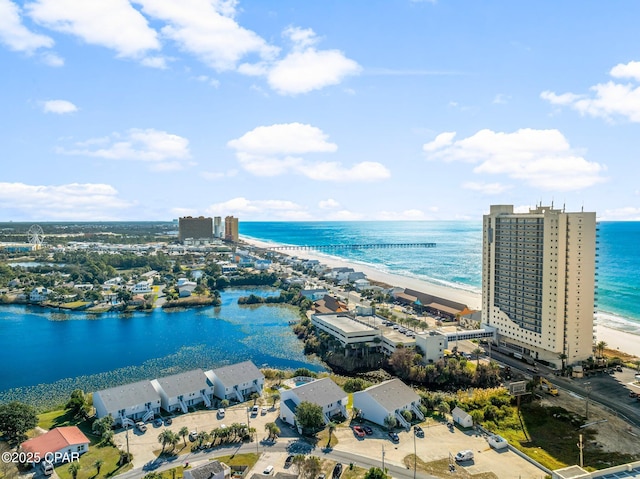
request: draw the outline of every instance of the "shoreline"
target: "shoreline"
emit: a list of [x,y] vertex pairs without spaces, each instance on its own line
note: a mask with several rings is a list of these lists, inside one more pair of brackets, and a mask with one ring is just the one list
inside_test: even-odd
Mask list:
[[[481,294],[459,288],[435,284],[422,279],[381,271],[372,266],[308,250],[299,255],[294,255],[284,252],[283,254],[290,256],[297,256],[317,260],[330,267],[350,267],[357,271],[363,272],[370,280],[394,286],[412,289],[465,304],[471,309],[481,310]],[[628,331],[617,329],[601,324],[596,319],[594,323],[596,334],[596,342],[605,341],[608,349],[632,356],[640,357],[640,335]],[[269,248],[277,244],[250,237],[241,236],[241,240],[250,245],[263,248]]]

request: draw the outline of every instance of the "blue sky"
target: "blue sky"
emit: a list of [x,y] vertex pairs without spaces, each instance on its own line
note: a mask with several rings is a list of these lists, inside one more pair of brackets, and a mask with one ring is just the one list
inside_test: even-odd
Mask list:
[[275,1],[175,0],[0,0],[0,88],[2,164],[0,178],[0,221],[125,220],[169,220],[185,215],[236,215],[242,220],[480,219],[492,204],[513,204],[522,209],[542,201],[572,210],[596,211],[600,220],[640,220],[640,32],[640,2],[625,0],[610,5],[595,1],[537,2],[419,0],[281,0]]

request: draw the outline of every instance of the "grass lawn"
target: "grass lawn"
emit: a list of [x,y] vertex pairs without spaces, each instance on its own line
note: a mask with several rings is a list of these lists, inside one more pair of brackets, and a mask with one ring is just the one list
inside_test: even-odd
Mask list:
[[162,478],[163,479],[182,479],[184,472],[185,467],[181,465],[176,467],[175,467],[165,471],[163,471],[159,473]]
[[[498,479],[498,476],[491,472],[480,473],[476,474],[471,474],[463,467],[457,466],[454,474],[452,475],[449,469],[449,460],[445,458],[440,460],[429,462],[430,463],[425,462],[419,458],[417,458],[416,465],[416,471],[427,473],[439,477],[446,477],[451,476],[460,479]],[[405,457],[403,463],[413,470],[414,462],[414,455],[412,454]]]
[[60,309],[67,309],[72,310],[79,309],[85,307],[91,303],[84,301],[75,301],[73,302],[64,303],[60,304]]
[[259,454],[253,453],[248,453],[244,454],[240,454],[228,456],[220,456],[215,459],[229,466],[247,466],[251,468],[255,465],[259,458]]
[[331,441],[332,442],[328,443],[329,437],[329,431],[327,427],[317,434],[316,439],[317,437],[317,443],[318,447],[325,448],[332,448],[336,446],[339,442],[334,432],[331,436]]
[[[363,479],[368,469],[366,469],[354,466],[351,470],[348,463],[344,464],[343,462],[343,472],[339,479]],[[332,477],[332,473],[336,462],[328,459],[320,459],[321,465],[321,470],[325,475],[328,478]]]

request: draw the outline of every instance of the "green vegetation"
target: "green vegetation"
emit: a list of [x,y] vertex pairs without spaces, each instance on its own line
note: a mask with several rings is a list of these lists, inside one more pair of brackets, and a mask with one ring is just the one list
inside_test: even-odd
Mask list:
[[254,466],[257,462],[259,458],[259,455],[255,453],[248,453],[244,454],[235,454],[231,456],[220,456],[215,459],[229,466],[247,466],[250,468]]
[[313,403],[306,401],[302,401],[297,406],[295,415],[297,424],[302,428],[303,434],[310,435],[314,435],[324,427],[324,421],[322,407]]
[[[449,466],[450,464],[447,458],[427,463],[418,457],[417,460],[412,454],[405,457],[403,461],[408,468],[413,469],[415,461],[417,471],[424,472],[439,477],[448,477],[452,475]],[[498,476],[491,472],[472,474],[464,467],[456,466],[454,477],[462,479],[498,479]]]
[[[128,463],[121,466],[119,464],[121,456],[120,451],[116,448],[112,446],[102,446],[98,445],[89,447],[89,451],[81,456],[78,462],[73,463],[79,466],[77,473],[76,479],[93,479],[97,477],[96,470],[96,463],[101,460],[100,473],[103,477],[110,477],[128,470],[132,468],[132,464]],[[69,468],[68,464],[59,465],[55,470],[61,479],[71,479],[74,477]]]
[[32,406],[16,401],[0,405],[0,433],[4,434],[11,442],[20,442],[26,438],[26,433],[37,425],[38,421],[36,411]]

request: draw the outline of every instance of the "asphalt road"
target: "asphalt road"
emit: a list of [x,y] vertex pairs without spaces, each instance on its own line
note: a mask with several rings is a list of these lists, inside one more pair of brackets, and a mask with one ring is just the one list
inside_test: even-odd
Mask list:
[[[326,458],[347,465],[351,463],[357,466],[367,469],[382,466],[381,458],[372,458],[341,451],[320,449],[302,440],[287,441],[282,439],[276,443],[267,445],[259,445],[259,452],[266,451],[270,452],[311,453],[321,458]],[[208,452],[189,453],[177,457],[170,461],[159,461],[151,467],[137,468],[117,476],[123,479],[139,479],[151,471],[160,472],[170,469],[187,462],[199,462],[217,457],[245,453],[252,453],[256,451],[255,443],[246,443],[238,446],[217,448]],[[393,478],[402,479],[439,479],[435,476],[418,473],[414,476],[413,470],[386,463],[385,467]]]

